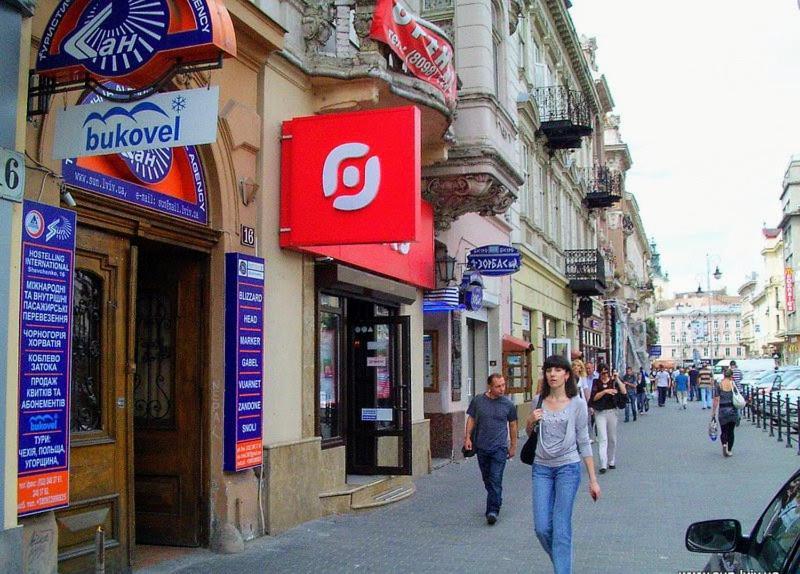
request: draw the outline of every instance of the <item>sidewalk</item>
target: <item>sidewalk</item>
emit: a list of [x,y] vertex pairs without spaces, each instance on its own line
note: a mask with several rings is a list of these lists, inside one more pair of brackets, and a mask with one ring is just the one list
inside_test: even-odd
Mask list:
[[[797,449],[787,449],[744,420],[737,430],[735,457],[723,460],[718,440],[712,443],[707,436],[708,411],[701,411],[697,403],[689,403],[686,411],[678,410],[673,398],[661,409],[652,400],[650,413],[625,425],[620,410],[618,467],[599,477],[603,491],[601,501],[593,503],[588,494],[586,480],[582,482],[574,513],[575,573],[663,572],[672,573],[705,565],[705,556],[685,551],[684,530],[693,521],[714,518],[738,518],[747,532],[779,486],[800,463]],[[483,518],[484,493],[475,459],[447,465],[416,481],[417,493],[409,499],[374,511],[330,517],[310,522],[273,537],[266,537],[250,542],[242,555],[218,556],[207,551],[138,572],[147,573],[334,573],[551,572],[549,561],[532,533],[530,469],[515,459],[507,466],[504,487],[504,504],[498,524],[489,528]]]

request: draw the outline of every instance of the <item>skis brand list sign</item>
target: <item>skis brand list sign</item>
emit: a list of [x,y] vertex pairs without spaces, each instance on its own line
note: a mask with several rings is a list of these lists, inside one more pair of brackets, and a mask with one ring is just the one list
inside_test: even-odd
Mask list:
[[265,265],[263,259],[238,253],[228,253],[226,257],[226,380],[225,403],[224,470],[234,472],[262,465],[263,360],[263,316]]
[[71,328],[76,217],[73,212],[47,205],[25,201],[23,208],[22,274],[20,312],[20,328],[18,482],[18,515],[22,516],[67,506],[69,501],[69,397],[71,366]]

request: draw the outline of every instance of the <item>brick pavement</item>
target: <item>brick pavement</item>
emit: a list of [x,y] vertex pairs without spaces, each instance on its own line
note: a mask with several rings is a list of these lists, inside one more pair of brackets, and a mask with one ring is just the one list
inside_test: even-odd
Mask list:
[[[618,467],[601,477],[602,499],[593,504],[583,480],[574,511],[575,573],[672,573],[704,565],[705,558],[684,550],[684,532],[689,523],[696,520],[728,517],[739,518],[747,531],[779,486],[800,463],[796,449],[787,449],[744,420],[737,431],[735,457],[723,460],[718,441],[712,443],[707,436],[708,411],[701,411],[697,403],[689,403],[689,410],[679,411],[674,401],[659,409],[653,400],[650,414],[623,425],[620,411]],[[410,499],[372,511],[330,517],[310,522],[273,537],[265,537],[248,543],[244,554],[225,556],[204,552],[139,572],[154,573],[342,573],[551,572],[549,561],[532,533],[530,468],[514,460],[507,467],[504,485],[504,505],[498,524],[489,528],[483,519],[484,493],[475,459],[462,463],[450,464],[416,481],[417,493]],[[739,501],[738,509],[730,502],[734,497]]]

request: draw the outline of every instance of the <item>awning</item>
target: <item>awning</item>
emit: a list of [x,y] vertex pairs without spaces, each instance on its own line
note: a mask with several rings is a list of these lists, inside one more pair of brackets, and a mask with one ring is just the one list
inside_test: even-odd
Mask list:
[[510,335],[503,335],[502,342],[502,352],[526,352],[530,351],[535,347],[532,343]]

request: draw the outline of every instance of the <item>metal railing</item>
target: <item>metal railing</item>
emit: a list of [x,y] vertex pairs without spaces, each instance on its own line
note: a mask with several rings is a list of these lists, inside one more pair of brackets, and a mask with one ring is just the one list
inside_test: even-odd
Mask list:
[[588,101],[580,91],[569,89],[563,86],[548,86],[550,87],[534,88],[533,95],[537,103],[541,122],[568,122],[576,126],[581,126],[592,129],[592,114]]
[[604,284],[605,282],[605,261],[600,250],[565,250],[566,268],[566,276],[568,280],[594,280]]
[[785,448],[794,448],[797,454],[800,455],[800,395],[755,388],[746,384],[742,384],[740,390],[746,400],[746,404],[741,413],[742,421],[749,421],[752,425],[766,433],[777,442],[783,442]]

